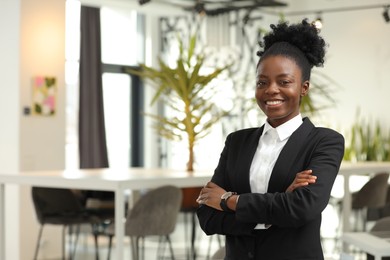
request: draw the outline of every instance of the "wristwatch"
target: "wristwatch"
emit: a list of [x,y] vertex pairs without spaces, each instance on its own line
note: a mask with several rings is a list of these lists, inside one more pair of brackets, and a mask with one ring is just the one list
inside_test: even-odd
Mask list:
[[223,211],[230,212],[234,212],[234,211],[230,209],[227,205],[227,200],[232,196],[237,194],[236,192],[232,192],[230,191],[225,193],[221,196],[220,207],[221,207]]

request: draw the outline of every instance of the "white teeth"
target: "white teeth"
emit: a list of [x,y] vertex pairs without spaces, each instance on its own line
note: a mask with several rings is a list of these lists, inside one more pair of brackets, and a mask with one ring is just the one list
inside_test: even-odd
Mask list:
[[274,100],[276,101],[266,101],[266,104],[269,105],[275,105],[280,104],[283,102],[279,100]]

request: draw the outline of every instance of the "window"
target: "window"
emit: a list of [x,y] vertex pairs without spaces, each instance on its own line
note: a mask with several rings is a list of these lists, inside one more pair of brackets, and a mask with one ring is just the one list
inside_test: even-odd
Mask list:
[[[137,32],[139,27],[137,21],[140,16],[134,11],[128,9],[103,6],[101,9],[101,29],[102,51],[102,62],[111,66],[103,66],[103,91],[108,156],[110,167],[128,167],[131,163],[130,147],[132,146],[131,129],[140,129],[131,126],[131,109],[133,103],[131,98],[134,80],[127,74],[122,72],[120,69],[122,65],[135,65],[142,56],[143,48],[139,43],[143,41],[143,32]],[[66,142],[66,168],[79,168],[78,143],[78,100],[79,86],[78,82],[79,74],[80,13],[81,4],[78,0],[66,0],[66,71],[67,99],[66,108],[67,123]],[[132,113],[141,117],[140,113]],[[109,71],[104,71],[107,67]],[[115,67],[115,71],[111,70]],[[135,84],[139,84],[138,80]]]

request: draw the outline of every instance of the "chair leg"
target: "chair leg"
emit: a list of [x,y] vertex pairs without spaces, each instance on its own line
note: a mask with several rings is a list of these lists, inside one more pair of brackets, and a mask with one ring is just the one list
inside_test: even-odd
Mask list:
[[190,248],[188,245],[188,221],[187,216],[188,218],[187,214],[188,216],[187,212],[183,212],[184,222],[184,232],[185,246],[185,250],[187,259],[190,259],[190,252],[189,248]]
[[96,224],[92,224],[91,226],[92,228],[92,232],[94,237],[95,249],[95,259],[98,260],[99,260],[99,256],[98,239],[99,233],[98,226]]
[[195,246],[196,230],[196,212],[194,211],[191,212],[192,216],[192,229],[191,246],[191,259],[196,259],[196,251]]
[[98,240],[98,234],[94,234],[95,250],[95,259],[98,260],[99,260],[99,255]]
[[168,243],[171,255],[171,259],[174,260],[175,260],[174,253],[170,237],[169,235],[166,235],[166,239]]
[[75,256],[77,248],[78,240],[80,232],[80,224],[77,224],[76,232],[76,236],[73,243],[73,251],[71,257],[71,259],[75,259]]
[[110,257],[112,245],[113,235],[109,235],[109,240],[108,249],[107,260],[110,260]]
[[40,242],[42,234],[44,224],[43,223],[40,227],[38,235],[36,247],[34,257],[34,258],[32,259],[37,260],[38,253],[40,245]]
[[137,236],[138,237],[131,236],[130,241],[131,239],[132,249],[132,259],[135,260],[139,260],[139,237]]
[[62,259],[65,260],[66,260],[65,253],[65,238],[66,234],[65,233],[66,229],[66,225],[63,226],[62,237]]
[[164,242],[166,241],[162,241],[166,238],[163,236],[159,236],[159,238],[157,250],[157,258],[155,259],[164,259],[165,247],[163,243]]
[[[141,252],[138,248],[138,252],[140,253],[138,253],[140,258],[143,260],[145,260],[145,237],[141,237],[139,238],[141,241]],[[138,247],[139,249],[139,245],[138,243]],[[141,258],[140,256],[141,254]]]

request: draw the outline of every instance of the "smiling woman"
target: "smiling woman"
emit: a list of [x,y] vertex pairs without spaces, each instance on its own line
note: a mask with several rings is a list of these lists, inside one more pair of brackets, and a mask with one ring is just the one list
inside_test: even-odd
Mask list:
[[309,92],[311,68],[324,64],[325,43],[314,26],[304,20],[300,23],[290,25],[286,22],[271,26],[272,31],[264,37],[264,50],[257,52],[260,57],[257,67],[256,90],[255,96],[259,107],[267,117],[265,124],[258,128],[250,128],[236,131],[228,135],[218,164],[211,180],[201,191],[197,201],[201,205],[198,210],[199,223],[207,235],[218,234],[226,235],[225,259],[297,259],[324,259],[320,237],[321,215],[327,205],[332,187],[339,170],[344,151],[344,137],[337,132],[327,128],[315,127],[308,118],[302,118],[300,111],[301,98]]

